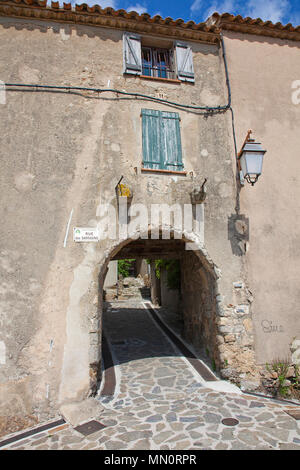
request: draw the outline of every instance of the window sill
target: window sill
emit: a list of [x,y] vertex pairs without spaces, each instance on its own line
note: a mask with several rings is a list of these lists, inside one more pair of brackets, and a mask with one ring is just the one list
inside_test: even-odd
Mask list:
[[138,76],[142,79],[158,81],[165,82],[173,83],[177,84],[181,84],[181,81],[177,79],[164,78],[160,77],[155,77],[144,75],[140,75]]
[[184,170],[178,171],[174,170],[156,169],[145,168],[141,168],[141,172],[159,173],[170,174],[183,175],[187,175],[187,171],[182,171]]

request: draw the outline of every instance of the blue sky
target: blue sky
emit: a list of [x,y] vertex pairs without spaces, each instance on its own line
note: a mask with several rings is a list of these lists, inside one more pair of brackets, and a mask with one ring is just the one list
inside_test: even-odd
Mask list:
[[220,13],[228,12],[236,15],[249,16],[253,18],[260,18],[264,20],[270,20],[276,23],[279,21],[285,24],[290,22],[294,25],[300,25],[300,0],[172,0],[171,2],[168,0],[100,0],[96,1],[92,0],[72,0],[72,3],[88,3],[89,5],[100,4],[102,8],[110,6],[116,9],[125,9],[128,11],[134,10],[140,13],[148,12],[151,16],[159,14],[164,18],[169,16],[174,19],[182,18],[186,21],[191,20],[198,22],[204,21],[209,16],[216,11]]

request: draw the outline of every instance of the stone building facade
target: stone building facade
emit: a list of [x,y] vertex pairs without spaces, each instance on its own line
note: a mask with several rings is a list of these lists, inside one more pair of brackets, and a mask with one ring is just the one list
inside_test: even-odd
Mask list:
[[259,20],[244,20],[228,15],[214,15],[210,22],[219,26],[222,30],[227,56],[234,114],[235,129],[237,142],[242,143],[248,128],[252,129],[256,137],[267,151],[264,160],[264,169],[260,180],[253,188],[247,185],[239,191],[239,205],[240,213],[248,222],[249,231],[246,243],[247,252],[244,257],[244,277],[253,297],[252,310],[253,314],[256,360],[260,364],[280,359],[288,359],[292,343],[299,348],[299,307],[300,293],[298,280],[299,266],[299,207],[296,201],[300,198],[298,149],[299,145],[300,104],[300,69],[297,64],[299,55],[300,37],[300,27],[275,25]]
[[[222,376],[247,389],[256,387],[260,380],[260,366],[276,352],[277,337],[269,343],[267,356],[263,350],[264,337],[258,329],[268,306],[268,322],[279,322],[285,327],[280,353],[288,354],[290,341],[300,334],[297,319],[297,295],[291,292],[290,279],[297,293],[298,255],[296,185],[276,179],[282,172],[279,126],[262,126],[264,112],[261,98],[261,118],[257,122],[254,102],[255,78],[253,63],[246,64],[234,48],[246,47],[253,60],[259,46],[282,51],[292,60],[299,51],[299,32],[261,25],[262,33],[255,28],[245,42],[241,23],[239,33],[224,32],[229,72],[228,76],[221,36],[223,17],[215,17],[198,25],[106,8],[52,4],[49,8],[44,0],[0,1],[1,97],[1,209],[2,213],[1,240],[0,417],[8,424],[11,417],[23,427],[35,419],[42,420],[56,415],[63,404],[81,400],[95,392],[101,378],[102,292],[108,262],[123,257],[176,257],[181,260],[183,305],[186,336],[192,343],[202,343]],[[121,180],[131,191],[131,206],[140,204],[150,212],[152,205],[163,203],[183,207],[191,203],[191,194],[201,186],[206,178],[206,199],[201,204],[202,223],[199,230],[180,230],[171,218],[169,223],[160,221],[153,227],[159,235],[157,239],[147,239],[149,227],[137,227],[130,233],[120,234],[114,239],[107,237],[96,243],[74,243],[73,227],[104,227],[103,206],[110,205],[119,215],[120,198],[116,189]],[[251,125],[268,150],[270,160],[254,190],[239,185],[228,78],[232,81],[232,101],[236,115],[236,141],[240,143]],[[162,119],[167,154],[171,140],[167,136],[176,136],[176,160],[153,163],[145,158],[146,137],[157,138],[149,119]],[[279,194],[276,183],[281,184],[278,216],[291,243],[279,250],[274,221],[269,215],[275,211],[272,192]],[[285,261],[287,279],[282,285],[282,271],[274,272],[271,244]],[[142,49],[152,53],[149,68],[160,67],[160,77],[139,68]],[[172,51],[172,76],[166,76],[161,49]],[[278,296],[286,301],[288,319],[282,318],[276,300]],[[253,71],[252,92],[245,92],[247,67]],[[295,153],[297,137],[290,131],[289,149]],[[299,120],[299,105],[293,108],[293,129]],[[283,210],[287,196],[291,206],[289,218]],[[298,177],[289,166],[287,173],[292,180]],[[269,28],[280,36],[268,40]],[[253,110],[250,121],[245,108]],[[268,280],[265,291],[262,286],[266,276]],[[240,68],[245,76],[241,84]],[[277,165],[271,166],[276,154]],[[268,256],[263,255],[266,244]]]

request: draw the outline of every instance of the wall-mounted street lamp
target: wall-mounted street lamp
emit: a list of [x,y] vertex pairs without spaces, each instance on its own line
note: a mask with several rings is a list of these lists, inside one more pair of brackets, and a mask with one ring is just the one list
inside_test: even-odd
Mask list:
[[261,144],[255,141],[255,139],[251,138],[252,131],[250,129],[248,132],[242,148],[238,155],[238,165],[240,173],[241,184],[244,184],[244,179],[253,186],[257,181],[262,172],[263,158],[266,151],[262,148]]

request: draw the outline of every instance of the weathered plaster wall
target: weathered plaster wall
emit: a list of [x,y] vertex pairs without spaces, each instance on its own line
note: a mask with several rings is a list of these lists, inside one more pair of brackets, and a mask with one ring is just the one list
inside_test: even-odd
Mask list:
[[249,242],[245,262],[248,286],[253,296],[253,314],[257,360],[260,364],[277,359],[283,359],[289,356],[289,345],[294,337],[300,338],[299,306],[300,296],[299,280],[300,242],[299,238],[300,222],[299,198],[300,194],[299,176],[300,172],[299,149],[300,106],[292,103],[292,82],[300,79],[299,52],[300,43],[283,40],[224,32],[231,85],[237,140],[240,151],[248,129],[252,129],[255,137],[267,151],[264,161],[263,174],[253,188],[246,184],[240,193],[241,212],[249,221]]
[[[104,273],[109,259],[120,247],[119,242],[107,240],[97,244],[75,244],[72,240],[72,227],[77,226],[97,226],[100,204],[110,202],[116,207],[115,186],[121,176],[133,189],[135,203],[190,203],[189,192],[207,176],[208,180],[208,195],[205,205],[205,247],[219,272],[219,305],[233,303],[233,282],[241,278],[241,260],[232,253],[232,234],[228,228],[228,222],[235,209],[235,181],[230,117],[227,113],[210,116],[180,110],[184,166],[193,176],[148,175],[140,172],[142,155],[141,108],[174,110],[160,104],[118,97],[113,94],[98,95],[92,94],[15,91],[7,91],[5,105],[0,105],[1,147],[1,269],[1,317],[0,340],[5,349],[5,357],[1,356],[0,371],[1,416],[7,414],[7,403],[22,384],[13,412],[15,417],[35,414],[40,420],[56,414],[60,403],[83,399],[96,384],[99,373],[101,326],[101,293],[98,276]],[[202,105],[225,104],[226,98],[223,63],[217,46],[193,43],[194,64],[196,76],[195,85],[145,81],[122,75],[122,32],[103,29],[0,18],[0,79],[5,82],[107,87],[159,96],[163,93],[169,100]],[[66,240],[66,228],[71,215],[70,231]]]
[[116,261],[111,261],[108,266],[108,270],[105,278],[104,285],[104,289],[107,287],[111,287],[116,285],[118,280],[118,262]]
[[136,275],[139,276],[139,275],[144,278],[144,277],[149,275],[149,265],[146,261],[146,260],[141,258],[137,258],[135,263]]

